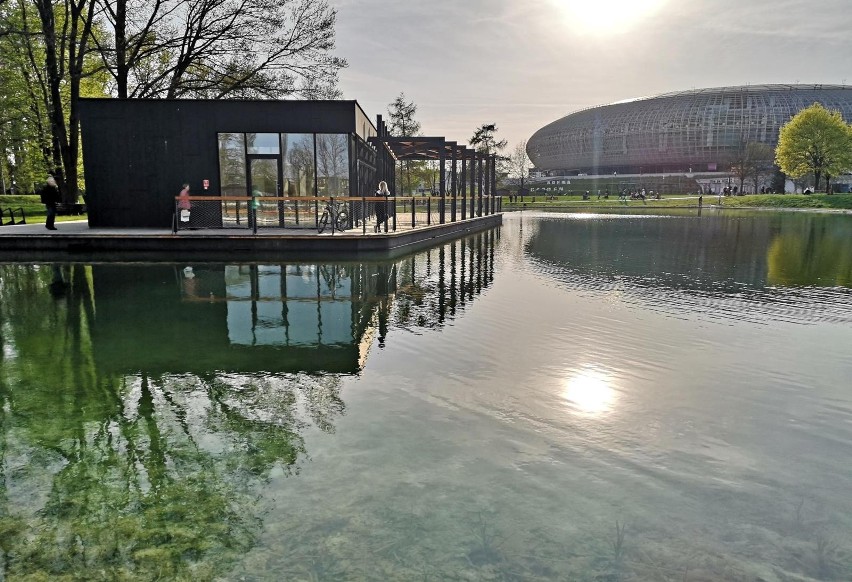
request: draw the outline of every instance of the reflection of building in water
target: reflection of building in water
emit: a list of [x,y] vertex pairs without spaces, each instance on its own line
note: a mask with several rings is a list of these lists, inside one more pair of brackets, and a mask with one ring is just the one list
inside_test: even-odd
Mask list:
[[291,346],[347,344],[355,339],[361,325],[353,311],[353,299],[358,299],[360,285],[357,277],[351,277],[348,269],[332,265],[288,265],[266,266],[242,265],[225,267],[225,282],[227,306],[227,324],[230,343],[236,345],[268,345]]
[[492,230],[419,253],[398,262],[398,290],[391,310],[393,323],[401,327],[438,327],[448,319],[452,319],[467,302],[471,301],[492,283],[494,278],[494,249],[499,237],[499,230]]
[[96,265],[92,267],[97,315],[93,331],[96,359],[121,371],[143,370],[149,373],[264,372],[355,373],[363,366],[375,337],[383,344],[390,326],[438,327],[493,282],[495,231],[482,233],[394,261],[337,264],[219,265]]

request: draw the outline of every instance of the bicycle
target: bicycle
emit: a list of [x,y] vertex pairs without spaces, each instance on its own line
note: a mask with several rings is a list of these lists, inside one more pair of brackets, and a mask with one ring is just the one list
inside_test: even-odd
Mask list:
[[335,229],[342,231],[348,227],[349,219],[348,211],[345,208],[343,203],[335,202],[331,198],[326,204],[322,214],[318,221],[317,226],[318,233],[322,233],[331,221],[332,225],[332,233]]

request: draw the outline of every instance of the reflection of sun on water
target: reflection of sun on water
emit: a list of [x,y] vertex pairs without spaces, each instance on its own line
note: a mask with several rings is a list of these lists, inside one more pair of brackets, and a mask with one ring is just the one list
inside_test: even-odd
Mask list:
[[578,371],[566,381],[563,397],[580,412],[589,415],[598,415],[609,411],[615,398],[615,392],[610,384],[610,376],[592,368],[585,368]]
[[551,0],[564,12],[569,24],[575,25],[588,32],[597,31],[603,34],[626,30],[640,20],[656,11],[664,4],[666,0]]

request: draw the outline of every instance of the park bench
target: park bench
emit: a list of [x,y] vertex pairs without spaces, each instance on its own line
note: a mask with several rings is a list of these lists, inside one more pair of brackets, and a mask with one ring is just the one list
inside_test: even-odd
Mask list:
[[[26,220],[23,208],[19,207],[17,208],[0,208],[0,226],[22,224],[26,224]],[[15,218],[17,214],[18,218]]]
[[85,204],[81,203],[58,203],[56,206],[57,215],[81,215],[85,214],[87,209]]

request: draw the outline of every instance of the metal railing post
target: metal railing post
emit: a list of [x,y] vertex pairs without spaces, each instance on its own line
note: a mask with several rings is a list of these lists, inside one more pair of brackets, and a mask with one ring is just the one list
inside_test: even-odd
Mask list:
[[416,207],[415,209],[416,202],[414,197],[412,197],[411,200],[411,227],[414,228],[416,222],[415,217],[415,213]]
[[427,200],[427,226],[431,226],[431,199],[432,201],[431,195]]
[[256,196],[252,195],[250,204],[251,208],[252,220],[252,226],[253,234],[256,235],[258,228],[258,213],[259,201]]
[[366,235],[366,224],[367,220],[366,207],[367,206],[366,202],[366,198],[362,195],[361,204],[361,211],[362,233]]

